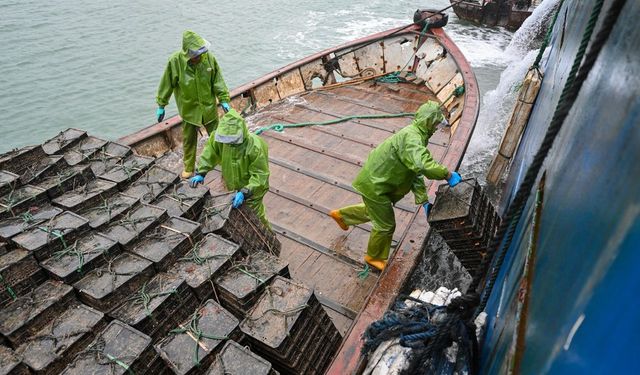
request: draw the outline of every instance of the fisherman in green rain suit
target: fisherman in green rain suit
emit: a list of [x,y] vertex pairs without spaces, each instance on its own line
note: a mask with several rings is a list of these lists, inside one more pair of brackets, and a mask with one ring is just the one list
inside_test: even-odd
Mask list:
[[175,93],[175,98],[179,113],[182,119],[184,163],[183,179],[193,176],[196,155],[198,127],[205,127],[208,134],[212,134],[218,126],[217,101],[221,104],[225,112],[229,111],[230,96],[219,66],[214,56],[209,50],[209,43],[193,31],[186,30],[183,34],[182,50],[176,52],[171,55],[159,85],[156,101],[159,107],[156,114],[158,123],[164,119],[165,112],[164,108],[168,103],[172,93]]
[[268,147],[265,141],[257,135],[249,132],[245,121],[235,110],[231,110],[223,116],[214,136],[210,138],[200,157],[196,175],[190,179],[190,186],[195,187],[199,184],[203,183],[206,173],[214,169],[217,165],[221,165],[223,179],[227,188],[236,193],[232,201],[232,207],[237,208],[245,202],[249,207],[253,209],[264,225],[271,228],[266,216],[265,208],[262,199],[269,189]]
[[410,191],[414,193],[416,205],[423,205],[427,216],[431,206],[422,176],[435,180],[447,180],[450,186],[454,186],[460,182],[461,178],[457,172],[451,172],[433,159],[427,147],[429,138],[434,134],[438,126],[447,124],[438,103],[429,100],[419,108],[412,123],[389,138],[371,151],[365,164],[353,183],[353,187],[362,195],[363,203],[331,211],[330,215],[344,231],[351,225],[355,225],[371,221],[373,226],[369,239],[365,262],[382,271],[386,265],[395,228],[393,205],[400,200]]

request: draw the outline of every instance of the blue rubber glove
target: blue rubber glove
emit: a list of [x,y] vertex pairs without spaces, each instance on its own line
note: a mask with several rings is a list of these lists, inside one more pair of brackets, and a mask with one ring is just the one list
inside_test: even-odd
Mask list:
[[226,102],[222,102],[221,105],[225,113],[228,112],[229,112],[230,108],[229,104]]
[[451,172],[451,176],[447,181],[450,187],[453,187],[457,185],[461,180],[461,176],[456,172]]
[[423,204],[424,212],[425,212],[425,216],[428,218],[430,211],[433,205],[429,202],[427,202]]
[[165,115],[165,111],[163,107],[158,107],[156,111],[157,121],[158,122],[164,121],[163,120]]
[[244,192],[238,191],[235,195],[232,202],[232,207],[234,208],[238,208],[243,204],[245,197],[243,193]]
[[189,186],[193,188],[197,187],[198,184],[202,184],[204,181],[204,176],[196,174],[196,175],[192,177],[189,181]]

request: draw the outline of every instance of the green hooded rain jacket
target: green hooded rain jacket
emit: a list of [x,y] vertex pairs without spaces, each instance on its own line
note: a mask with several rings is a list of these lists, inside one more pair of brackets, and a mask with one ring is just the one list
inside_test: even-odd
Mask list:
[[444,118],[438,103],[429,101],[419,107],[412,123],[399,131],[371,151],[365,164],[353,183],[353,187],[364,196],[373,201],[384,201],[384,196],[394,203],[400,200],[410,191],[414,192],[416,204],[422,204],[428,201],[428,197],[424,183],[423,176],[435,180],[445,179],[449,173],[448,169],[435,161],[427,148],[429,138],[434,134],[436,127]]
[[[257,135],[249,132],[245,120],[234,110],[232,109],[222,117],[215,134],[211,136],[200,157],[197,170],[198,174],[204,174],[214,169],[217,165],[221,165],[223,179],[227,188],[232,191],[238,191],[244,189],[248,192],[247,197],[247,204],[254,209],[265,225],[270,226],[266,220],[265,211],[262,199],[269,189],[268,147],[265,141]],[[242,144],[232,144],[216,142],[215,137],[233,139],[242,138]]]
[[201,61],[196,64],[189,64],[188,50],[198,50],[207,44],[204,39],[194,32],[186,30],[183,34],[182,50],[171,55],[159,85],[156,101],[159,106],[163,107],[167,105],[172,94],[175,93],[175,99],[180,115],[185,122],[198,126],[205,125],[217,121],[217,102],[230,102],[230,97],[219,66],[213,54],[208,52],[201,55]]

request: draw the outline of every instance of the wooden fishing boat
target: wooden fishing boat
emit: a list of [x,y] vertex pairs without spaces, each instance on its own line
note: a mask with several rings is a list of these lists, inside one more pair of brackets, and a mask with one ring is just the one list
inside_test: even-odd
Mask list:
[[532,13],[535,8],[541,1],[537,0],[461,0],[450,0],[451,5],[455,13],[459,18],[479,24],[492,27],[495,26],[502,26],[513,31],[518,29],[522,24]]
[[[352,181],[374,147],[410,122],[410,117],[383,118],[400,113],[414,112],[426,100],[439,100],[449,114],[450,127],[437,133],[430,139],[429,148],[435,158],[453,171],[461,161],[474,128],[479,110],[479,93],[474,73],[460,50],[441,28],[424,31],[420,25],[414,24],[373,35],[322,51],[279,69],[232,90],[231,106],[244,113],[252,127],[282,124],[329,121],[350,116],[373,115],[381,118],[354,119],[327,126],[310,126],[261,133],[269,146],[270,190],[264,199],[268,217],[282,245],[280,257],[288,262],[292,278],[314,288],[319,299],[345,339],[328,373],[341,374],[356,372],[360,365],[359,352],[363,330],[387,309],[416,264],[429,229],[424,215],[409,195],[395,206],[397,224],[390,261],[383,274],[372,272],[363,276],[363,256],[371,228],[369,224],[356,226],[344,233],[327,214],[331,209],[360,202],[360,197],[351,186]],[[177,116],[120,139],[141,155],[158,156],[181,149],[181,119]],[[221,189],[220,172],[214,171],[207,176],[206,184],[213,189]],[[432,198],[439,182],[427,181],[427,188]],[[392,77],[405,79],[378,79],[391,73],[401,71]],[[176,173],[182,165],[176,162]]]

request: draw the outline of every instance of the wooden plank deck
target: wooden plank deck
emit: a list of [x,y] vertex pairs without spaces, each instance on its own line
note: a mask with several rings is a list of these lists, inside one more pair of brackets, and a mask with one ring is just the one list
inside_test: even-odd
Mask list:
[[[332,209],[361,202],[359,194],[351,187],[351,183],[361,168],[371,150],[398,130],[410,123],[411,117],[398,118],[355,120],[327,126],[317,126],[287,129],[283,132],[268,131],[261,134],[269,146],[270,168],[270,190],[264,199],[268,217],[283,244],[281,257],[289,262],[292,277],[315,289],[334,322],[344,335],[377,281],[379,274],[371,271],[365,279],[358,278],[358,273],[364,269],[363,259],[371,227],[368,223],[342,231],[327,214]],[[252,129],[277,123],[294,123],[329,120],[352,115],[372,114],[381,115],[416,111],[420,104],[435,97],[424,85],[419,86],[407,83],[395,84],[379,84],[368,82],[305,93],[294,100],[282,101],[262,109],[246,118]],[[412,194],[408,194],[395,208],[397,227],[394,240],[394,247],[406,235],[417,209]],[[448,144],[449,132],[442,132],[434,136],[429,148],[437,159],[443,158]],[[211,188],[220,188],[219,173],[208,178]]]

